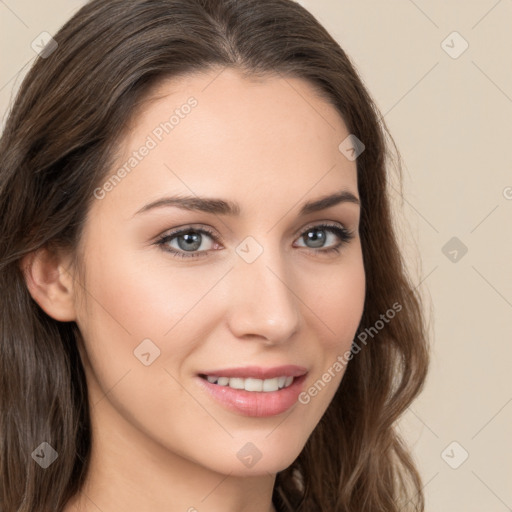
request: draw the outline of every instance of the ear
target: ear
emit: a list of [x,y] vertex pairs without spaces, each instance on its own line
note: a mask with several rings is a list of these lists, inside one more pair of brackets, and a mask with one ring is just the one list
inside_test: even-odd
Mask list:
[[71,258],[58,253],[48,247],[43,247],[25,256],[21,261],[21,265],[27,287],[32,297],[47,314],[58,321],[71,321],[76,320],[74,297],[75,288],[71,267]]

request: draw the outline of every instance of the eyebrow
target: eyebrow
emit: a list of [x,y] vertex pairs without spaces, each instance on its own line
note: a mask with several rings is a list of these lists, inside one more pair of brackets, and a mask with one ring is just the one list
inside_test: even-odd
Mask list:
[[[198,211],[219,215],[239,216],[241,211],[239,203],[216,198],[209,198],[194,196],[172,196],[170,197],[164,197],[147,204],[137,211],[134,216],[157,208],[166,207],[176,207],[187,210]],[[305,215],[319,211],[336,205],[342,203],[352,203],[360,206],[360,200],[349,191],[344,190],[337,193],[325,196],[310,202],[305,203],[300,210],[299,215]]]

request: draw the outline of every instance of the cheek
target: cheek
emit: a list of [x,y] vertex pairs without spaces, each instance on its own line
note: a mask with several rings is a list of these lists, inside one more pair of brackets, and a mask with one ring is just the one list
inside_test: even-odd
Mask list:
[[[213,288],[226,272],[226,268],[186,267],[167,262],[166,257],[156,258],[148,253],[139,253],[115,249],[123,246],[121,242],[109,244],[105,241],[90,250],[86,263],[87,283],[87,309],[81,310],[79,327],[85,339],[87,358],[102,392],[106,392],[129,371],[129,380],[147,381],[148,377],[154,382],[156,390],[180,391],[168,373],[181,380],[187,371],[186,365],[190,355],[210,336],[213,326],[222,316],[222,301],[216,300]],[[137,405],[137,389],[128,394],[127,404]]]
[[[93,403],[98,403],[101,410],[107,410],[107,400],[132,424],[137,425],[149,435],[158,434],[162,443],[169,437],[172,429],[183,438],[188,432],[186,426],[196,421],[201,409],[180,384],[183,379],[183,366],[189,355],[208,335],[208,322],[200,300],[219,278],[211,271],[202,278],[197,273],[199,266],[188,273],[177,267],[159,263],[150,264],[142,258],[134,259],[128,252],[116,251],[116,244],[108,245],[104,243],[90,250],[86,263],[86,307],[80,311],[78,324],[85,340],[86,364]],[[162,431],[150,418],[162,419]],[[175,422],[175,410],[180,410],[180,422]],[[145,353],[149,353],[149,365],[144,364]]]
[[91,308],[90,321],[97,324],[102,323],[125,337],[129,335],[133,341],[149,337],[161,339],[169,335],[180,323],[201,309],[200,301],[224,274],[224,270],[218,267],[207,269],[199,266],[189,267],[177,265],[175,261],[168,262],[173,256],[164,256],[157,258],[149,251],[138,255],[135,251],[117,251],[114,244],[108,249],[106,245],[91,256],[87,262],[88,274],[87,288],[91,292],[87,298]]
[[306,302],[311,309],[308,313],[311,324],[311,330],[316,337],[315,356],[317,363],[311,376],[306,385],[304,394],[299,398],[299,402],[316,411],[313,416],[321,416],[333,397],[341,381],[349,363],[347,356],[351,348],[363,313],[365,297],[366,278],[360,249],[358,246],[346,261],[334,270],[327,270],[323,273],[316,276],[317,287],[315,293],[303,294],[307,298]]
[[363,262],[360,247],[356,246],[339,267],[324,270],[315,276],[314,283],[308,280],[309,286],[316,283],[315,292],[309,294],[308,301],[313,314],[319,318],[318,331],[327,334],[323,337],[324,347],[332,356],[332,350],[339,350],[349,348],[361,319],[364,307],[366,282]]

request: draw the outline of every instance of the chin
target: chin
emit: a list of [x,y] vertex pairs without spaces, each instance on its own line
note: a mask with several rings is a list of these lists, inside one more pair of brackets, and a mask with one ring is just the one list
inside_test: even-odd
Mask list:
[[242,442],[236,441],[233,449],[226,449],[221,456],[212,460],[202,461],[202,465],[208,467],[212,470],[221,474],[228,474],[231,476],[246,477],[253,476],[267,476],[270,474],[275,474],[286,469],[293,463],[300,453],[303,447],[283,447],[282,444],[279,448],[267,442],[265,448],[264,443],[247,441]]

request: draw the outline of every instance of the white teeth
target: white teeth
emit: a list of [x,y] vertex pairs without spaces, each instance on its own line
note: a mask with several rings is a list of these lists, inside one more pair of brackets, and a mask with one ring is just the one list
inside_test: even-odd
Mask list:
[[262,391],[275,391],[279,389],[279,377],[274,377],[276,378],[266,379],[262,381]]
[[208,382],[223,386],[228,386],[235,389],[245,389],[246,391],[257,392],[270,392],[277,391],[292,384],[294,377],[290,376],[284,376],[267,379],[245,378],[232,377],[234,378],[213,376],[208,375],[207,378]]
[[[261,392],[263,389],[263,385],[264,381],[260,379],[252,378],[247,378],[243,383],[243,379],[239,379],[242,381],[242,385],[246,391],[252,391]],[[230,387],[231,385],[231,381],[234,379],[230,379]]]
[[229,378],[229,387],[236,389],[244,389],[244,379],[242,378]]

